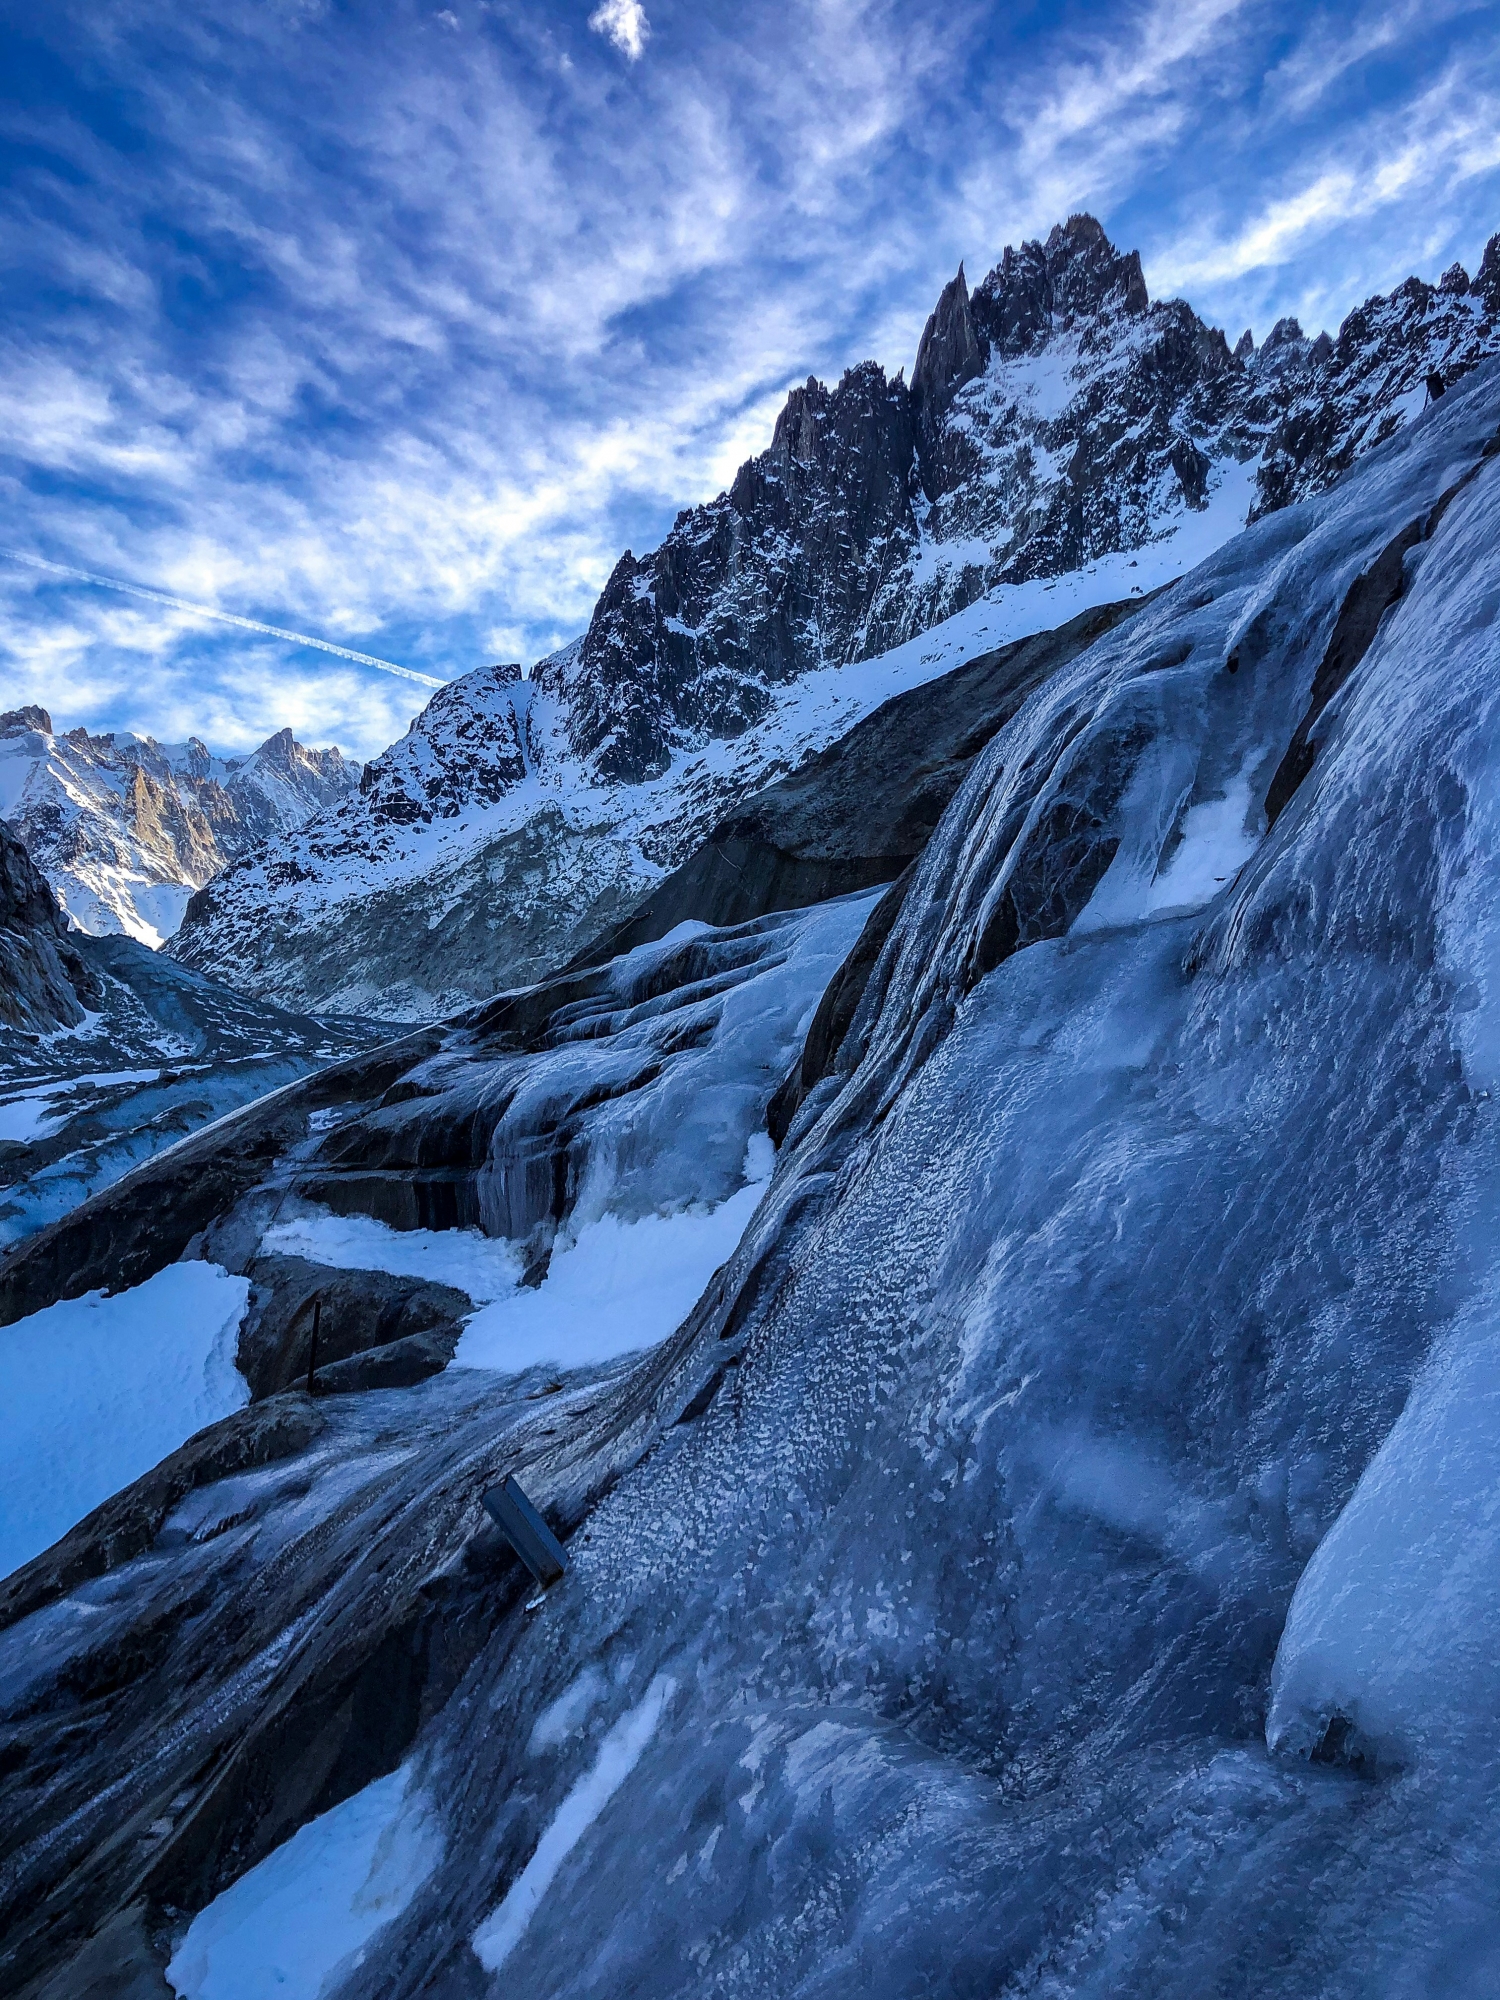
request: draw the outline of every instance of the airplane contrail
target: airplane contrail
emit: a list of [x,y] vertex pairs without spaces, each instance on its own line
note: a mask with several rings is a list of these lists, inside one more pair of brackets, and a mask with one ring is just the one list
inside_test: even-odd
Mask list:
[[93,584],[251,631],[312,648],[407,679],[425,687],[437,689],[449,684],[444,680],[428,676],[392,662],[371,656],[317,637],[281,628],[153,589],[45,559],[6,547],[0,547],[0,555],[27,566]]

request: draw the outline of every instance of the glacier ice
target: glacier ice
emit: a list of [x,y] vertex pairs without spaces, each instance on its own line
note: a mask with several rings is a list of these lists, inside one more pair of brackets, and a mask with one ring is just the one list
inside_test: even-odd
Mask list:
[[[1495,1339],[1500,850],[1494,763],[1500,691],[1500,370],[1481,368],[1323,497],[1265,519],[1048,681],[978,756],[916,868],[837,1060],[801,1105],[737,1247],[678,1329],[639,1359],[566,1374],[560,1386],[462,1367],[398,1395],[330,1400],[326,1462],[344,1467],[340,1502],[310,1522],[287,1484],[251,1523],[122,1569],[108,1611],[191,1589],[200,1622],[174,1641],[172,1730],[122,1706],[115,1740],[13,1867],[18,1884],[45,1884],[79,1825],[147,1809],[146,1767],[197,1770],[226,1709],[242,1717],[239,1792],[218,1778],[154,1882],[199,1909],[329,1803],[265,1804],[295,1719],[387,1683],[412,1704],[409,1732],[340,1778],[355,1799],[403,1759],[419,1770],[442,1850],[365,1965],[341,1964],[328,2000],[490,1995],[1089,1996],[1482,1997],[1500,1976],[1494,1729]],[[600,977],[527,1048],[496,1049],[513,995],[322,1146],[377,1202],[466,1153],[495,1234],[559,1249],[605,1215],[623,1224],[733,1197],[763,1093],[746,1071],[789,1061],[808,1005],[761,1007],[795,951],[841,957],[862,917],[847,906],[837,942],[805,916],[675,942]],[[479,1490],[508,1466],[568,1540],[570,1571],[535,1608],[476,1530]],[[0,1637],[0,1662],[73,1633],[60,1605]],[[1295,740],[1314,754],[1274,820],[1262,808]],[[357,1680],[354,1662],[436,1660],[425,1682]]]

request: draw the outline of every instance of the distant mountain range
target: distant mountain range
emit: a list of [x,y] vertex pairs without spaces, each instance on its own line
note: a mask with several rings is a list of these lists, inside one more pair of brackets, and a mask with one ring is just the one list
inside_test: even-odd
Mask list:
[[155,947],[176,930],[190,894],[233,858],[300,825],[350,792],[359,782],[360,768],[336,749],[306,749],[284,728],[244,759],[216,758],[197,737],[175,746],[123,732],[93,735],[81,727],[58,734],[46,709],[29,706],[0,715],[0,810],[49,881],[75,926],[94,935],[122,933]]
[[[124,739],[84,739],[77,755],[50,747],[54,805],[10,813],[75,918],[95,926],[111,908],[137,936],[174,931],[183,881],[197,888],[169,950],[185,964],[287,1007],[426,1019],[551,970],[628,913],[749,796],[823,749],[885,700],[1003,643],[1177,577],[1250,521],[1326,488],[1425,406],[1433,373],[1449,384],[1500,347],[1500,236],[1491,240],[1475,277],[1454,265],[1435,286],[1415,277],[1350,313],[1336,336],[1307,337],[1293,319],[1232,342],[1180,300],[1151,301],[1136,252],[1120,253],[1094,218],[1081,214],[1004,256],[971,292],[961,268],[928,317],[909,382],[870,362],[791,392],[767,451],[743,465],[726,494],[681,514],[658,550],[620,557],[583,636],[534,668],[486,667],[446,687],[354,788],[338,753],[302,753],[284,732],[226,780],[207,769],[201,747],[171,754]],[[107,793],[99,823],[128,823],[125,861],[72,857],[75,763]],[[247,809],[271,771],[294,773],[272,827]]]

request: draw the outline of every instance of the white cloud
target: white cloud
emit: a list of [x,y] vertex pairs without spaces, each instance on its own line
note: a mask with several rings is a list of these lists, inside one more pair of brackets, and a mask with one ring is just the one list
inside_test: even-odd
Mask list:
[[[1150,275],[1161,286],[1192,292],[1265,271],[1282,269],[1332,243],[1345,263],[1362,264],[1366,274],[1360,297],[1406,273],[1374,264],[1367,234],[1352,230],[1389,211],[1415,210],[1429,217],[1461,188],[1500,169],[1500,90],[1475,90],[1470,79],[1453,67],[1416,98],[1372,119],[1357,135],[1346,131],[1295,161],[1280,188],[1233,228],[1207,229],[1183,239],[1150,262]],[[1317,299],[1320,288],[1312,273],[1306,296]]]
[[605,0],[589,18],[589,27],[595,32],[604,34],[629,61],[635,62],[641,57],[650,34],[650,25],[640,0]]

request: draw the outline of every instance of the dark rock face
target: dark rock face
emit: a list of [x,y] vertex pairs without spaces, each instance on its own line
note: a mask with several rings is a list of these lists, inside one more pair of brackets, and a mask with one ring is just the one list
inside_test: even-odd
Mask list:
[[9,825],[0,819],[0,1024],[31,1033],[47,1033],[81,1024],[87,1006],[96,1006],[103,996],[100,981],[80,953],[50,887]]
[[1136,598],[1084,612],[1061,627],[979,655],[963,667],[892,699],[792,774],[754,796],[713,830],[704,844],[619,925],[583,949],[572,963],[582,968],[662,935],[687,918],[727,926],[894,880],[922,850],[975,756],[1042,682],[1143,604]]
[[936,463],[942,442],[942,420],[959,389],[983,372],[987,357],[985,343],[974,320],[963,267],[940,295],[937,306],[925,325],[913,368],[911,395],[928,494],[933,498],[940,472]]
[[[252,1281],[251,1305],[241,1330],[236,1360],[256,1399],[311,1382],[313,1393],[337,1393],[373,1386],[404,1386],[440,1371],[452,1357],[464,1319],[473,1308],[467,1295],[441,1284],[377,1272],[331,1270],[296,1257],[261,1255],[248,1262],[244,1272]],[[313,1346],[315,1306],[317,1341]]]
[[683,736],[733,737],[766,712],[768,687],[835,658],[859,658],[874,650],[865,627],[884,576],[911,553],[917,535],[912,511],[914,434],[908,392],[872,362],[849,371],[834,391],[812,379],[788,398],[767,452],[742,466],[728,495],[679,517],[668,540],[649,558],[622,557],[597,606],[575,667],[539,668],[534,676],[540,690],[567,695],[571,746],[611,782],[637,783],[661,773]]

